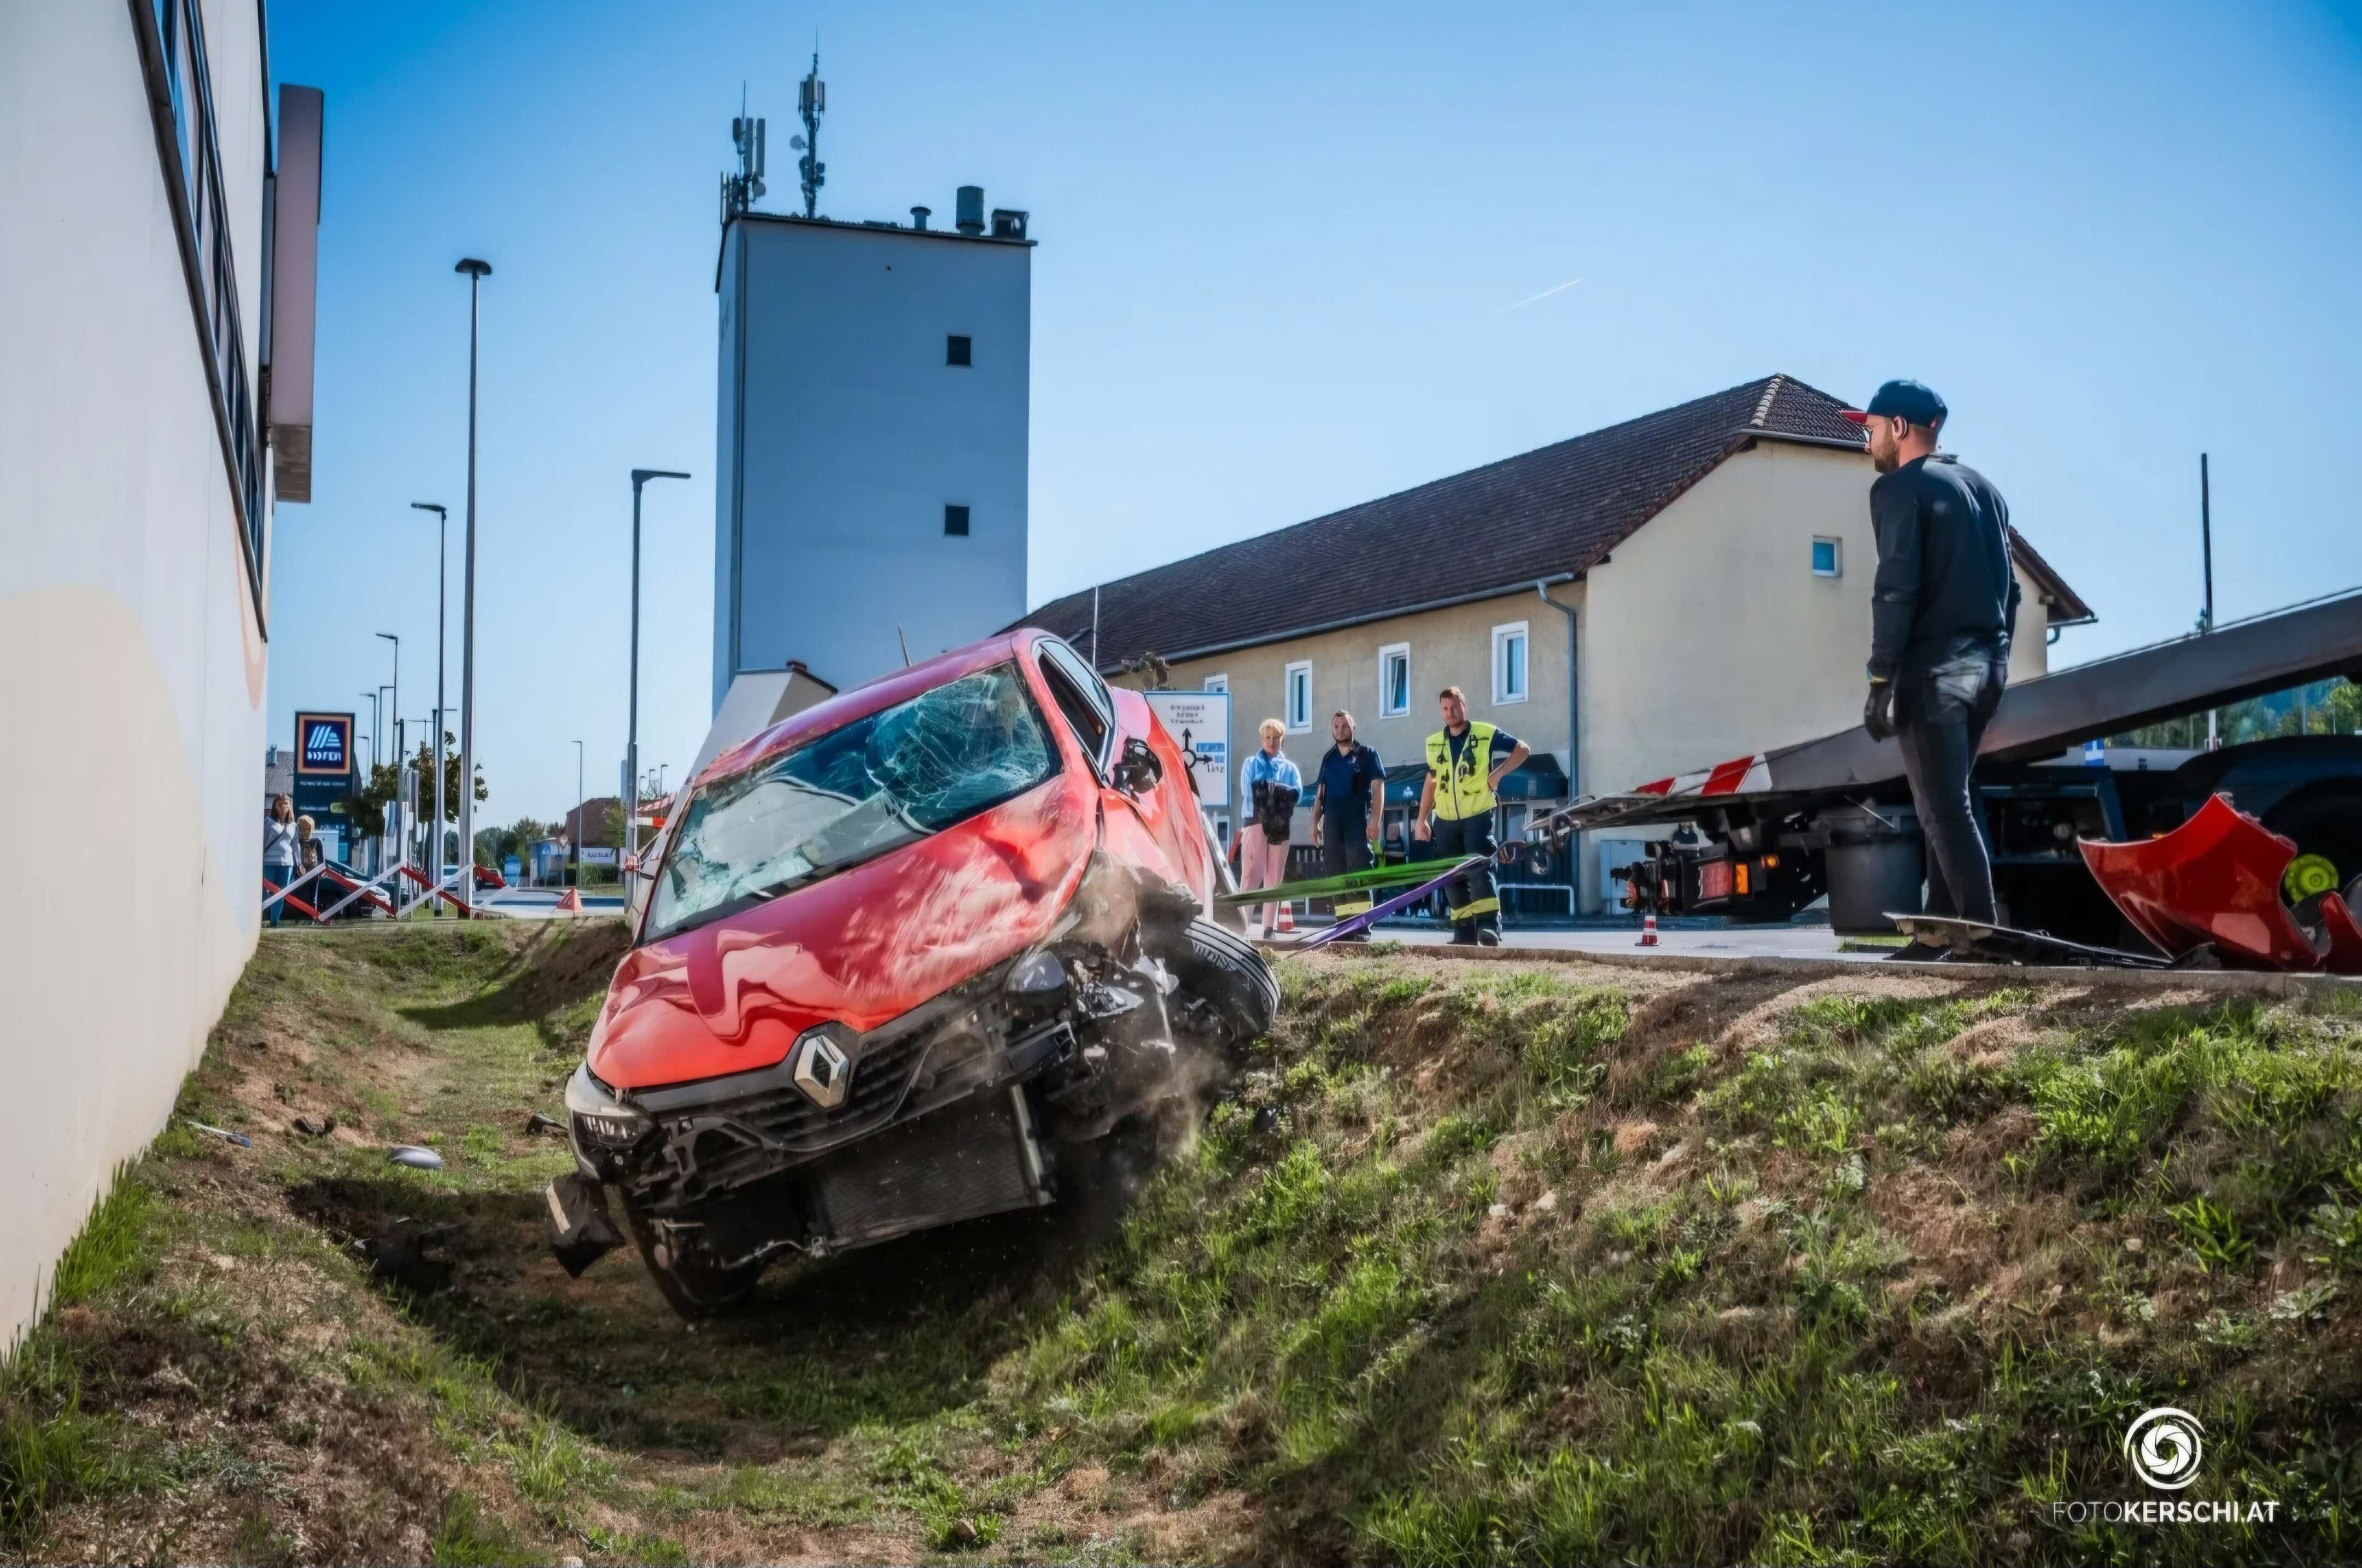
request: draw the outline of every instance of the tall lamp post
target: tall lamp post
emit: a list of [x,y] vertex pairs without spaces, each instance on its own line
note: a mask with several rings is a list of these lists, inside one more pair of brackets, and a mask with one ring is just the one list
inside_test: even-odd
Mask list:
[[[412,502],[412,509],[435,513],[438,525],[437,640],[437,682],[433,739],[434,767],[434,825],[429,854],[429,876],[439,889],[443,877],[442,854],[446,818],[443,713],[445,699],[444,663],[446,642],[445,600],[447,579],[447,512],[438,503]],[[439,902],[434,911],[439,914]]]
[[392,685],[392,761],[397,779],[394,801],[394,827],[392,835],[398,857],[407,860],[407,846],[398,784],[400,772],[406,760],[403,751],[403,734],[399,706],[399,657],[400,639],[398,635],[379,632],[376,636],[392,644],[393,679]]
[[[372,714],[372,727],[370,732],[372,766],[376,764],[380,750],[378,736],[381,727],[379,708],[381,692],[371,690],[359,693],[361,700],[370,704]],[[377,867],[370,866],[366,868],[373,875]],[[356,850],[362,845],[357,838],[355,845]],[[364,778],[364,789],[369,781]]]
[[[386,703],[391,686],[381,684],[377,688],[380,719],[375,727],[383,739],[382,748],[397,768],[396,792],[391,804],[398,819],[398,742],[391,725],[384,721],[391,715]],[[382,859],[392,837],[385,816],[381,815],[379,843],[379,860],[373,870],[383,871]]]
[[568,837],[574,868],[575,885],[579,889],[581,878],[580,841],[584,829],[584,744],[579,738],[571,742],[578,747],[578,802],[569,829]]
[[460,852],[468,867],[463,900],[470,910],[474,901],[473,770],[472,736],[473,700],[473,649],[477,519],[476,499],[478,370],[478,302],[480,282],[492,271],[488,263],[471,257],[458,261],[454,271],[469,276],[470,288],[468,454],[465,512],[463,613],[463,663],[461,709]]
[[689,480],[691,476],[685,472],[635,469],[631,471],[633,492],[633,524],[630,651],[630,687],[625,776],[631,782],[632,800],[626,801],[625,854],[627,857],[637,854],[637,795],[639,788],[636,741],[641,537],[641,499],[644,484],[650,479]]

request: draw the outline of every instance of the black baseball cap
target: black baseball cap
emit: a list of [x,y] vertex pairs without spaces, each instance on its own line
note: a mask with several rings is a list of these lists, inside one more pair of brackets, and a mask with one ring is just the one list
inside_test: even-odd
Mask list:
[[1865,425],[1871,416],[1900,416],[1914,425],[1933,427],[1940,425],[1948,414],[1943,399],[1931,389],[1915,380],[1889,380],[1879,388],[1864,411],[1844,410],[1841,416],[1856,425]]

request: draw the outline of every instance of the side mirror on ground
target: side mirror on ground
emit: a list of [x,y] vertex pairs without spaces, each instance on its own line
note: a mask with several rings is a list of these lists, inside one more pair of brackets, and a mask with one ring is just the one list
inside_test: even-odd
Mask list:
[[1113,780],[1117,787],[1135,795],[1146,793],[1159,783],[1163,776],[1163,765],[1144,740],[1134,737],[1127,739],[1113,771]]

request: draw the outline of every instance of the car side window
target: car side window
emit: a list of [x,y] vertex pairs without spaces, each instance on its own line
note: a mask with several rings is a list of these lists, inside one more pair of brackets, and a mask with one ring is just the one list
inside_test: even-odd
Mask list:
[[1095,765],[1104,771],[1113,725],[1111,708],[1101,686],[1096,697],[1090,690],[1096,680],[1075,655],[1061,645],[1046,642],[1041,645],[1043,672],[1054,701]]

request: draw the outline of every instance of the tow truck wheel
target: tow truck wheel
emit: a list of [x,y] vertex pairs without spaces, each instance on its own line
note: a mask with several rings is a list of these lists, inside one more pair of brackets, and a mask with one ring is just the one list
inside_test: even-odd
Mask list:
[[712,1317],[735,1309],[751,1297],[763,1268],[759,1263],[729,1269],[718,1268],[702,1263],[693,1254],[679,1254],[662,1242],[656,1230],[627,1202],[623,1206],[628,1228],[654,1282],[680,1318],[692,1320]]
[[2293,793],[2263,816],[2264,827],[2294,842],[2301,858],[2290,868],[2313,871],[2312,893],[2332,890],[2340,878],[2352,878],[2362,871],[2362,788],[2346,779],[2318,782]]

